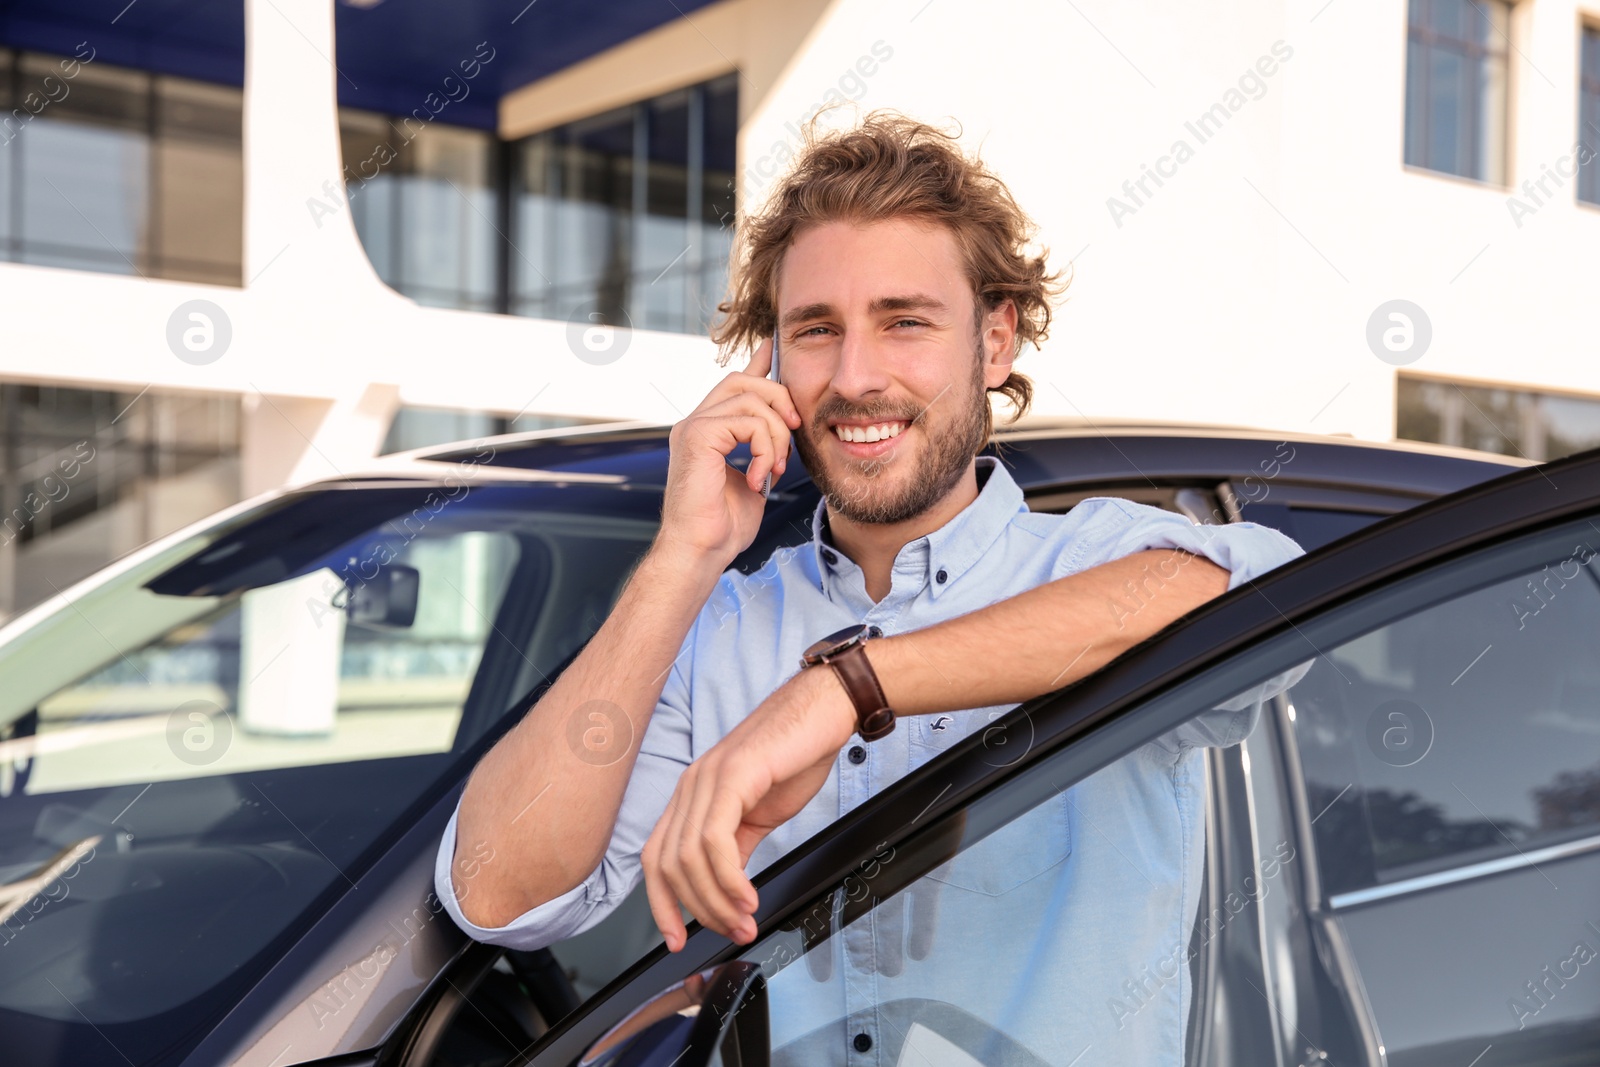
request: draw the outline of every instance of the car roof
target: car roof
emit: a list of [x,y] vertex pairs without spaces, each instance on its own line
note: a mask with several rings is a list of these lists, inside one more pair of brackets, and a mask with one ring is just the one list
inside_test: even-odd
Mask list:
[[[529,461],[554,459],[550,446],[583,446],[587,452],[618,455],[665,449],[671,424],[650,420],[632,420],[528,431],[418,447],[372,460],[343,476],[314,479],[309,485],[369,478],[410,477],[430,479],[439,477],[438,464],[476,462],[503,471],[512,468],[539,470]],[[997,428],[990,441],[1004,447],[1033,442],[1135,438],[1182,439],[1198,443],[1249,442],[1311,444],[1401,456],[1435,457],[1513,469],[1534,464],[1528,459],[1439,444],[1399,440],[1384,442],[1360,439],[1344,434],[1320,434],[1221,424],[1129,419],[1088,420],[1084,418],[1030,417]],[[553,474],[566,465],[545,463]]]

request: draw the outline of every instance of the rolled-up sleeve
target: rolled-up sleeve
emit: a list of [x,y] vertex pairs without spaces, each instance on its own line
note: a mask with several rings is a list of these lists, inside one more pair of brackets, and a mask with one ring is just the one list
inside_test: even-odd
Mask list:
[[1184,516],[1161,508],[1114,497],[1091,497],[1080,502],[1072,511],[1088,508],[1079,536],[1074,538],[1074,551],[1065,552],[1057,565],[1058,576],[1146,550],[1167,548],[1183,550],[1210,560],[1230,573],[1229,590],[1305,553],[1294,540],[1273,528],[1248,521],[1218,525],[1198,525]]
[[[1073,510],[1088,508],[1074,546],[1057,563],[1058,577],[1146,550],[1178,549],[1203,557],[1229,572],[1229,592],[1304,553],[1300,545],[1282,532],[1251,521],[1202,526],[1179,514],[1161,508],[1114,497],[1095,497],[1082,500]],[[1291,667],[1191,720],[1176,731],[1173,740],[1182,745],[1227,746],[1241,742],[1255,726],[1263,702],[1295,685],[1309,670],[1315,660],[1308,660]]]
[[[691,760],[689,686],[684,667],[690,662],[695,631],[692,627],[679,657],[675,660],[644,736],[609,845],[598,867],[582,883],[499,927],[481,927],[463,915],[450,870],[456,847],[457,808],[444,831],[435,865],[435,893],[457,925],[476,940],[522,950],[542,948],[571,937],[598,924],[622,902],[641,880],[641,850],[667,805],[680,776]],[[562,798],[549,798],[559,805]]]

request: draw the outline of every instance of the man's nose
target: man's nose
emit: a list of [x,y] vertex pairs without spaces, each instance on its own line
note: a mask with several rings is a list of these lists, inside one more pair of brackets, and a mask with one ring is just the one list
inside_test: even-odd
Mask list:
[[857,399],[888,390],[889,384],[886,362],[870,331],[852,330],[846,332],[841,341],[838,360],[831,384],[834,390],[847,399]]

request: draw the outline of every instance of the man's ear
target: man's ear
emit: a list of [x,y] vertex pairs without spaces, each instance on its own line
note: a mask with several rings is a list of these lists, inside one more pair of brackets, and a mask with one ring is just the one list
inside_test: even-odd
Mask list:
[[984,363],[983,371],[986,389],[994,389],[1003,384],[1010,375],[1016,347],[1017,319],[1016,306],[1010,299],[1006,299],[985,314],[982,321],[980,341],[982,347]]

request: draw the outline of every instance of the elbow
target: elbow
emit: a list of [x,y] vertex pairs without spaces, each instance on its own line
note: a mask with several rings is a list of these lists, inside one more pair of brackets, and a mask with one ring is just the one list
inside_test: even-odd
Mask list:
[[509,925],[538,904],[529,902],[516,886],[499,883],[483,875],[469,881],[463,878],[459,872],[452,872],[452,892],[461,917],[474,927],[487,931],[497,931]]

